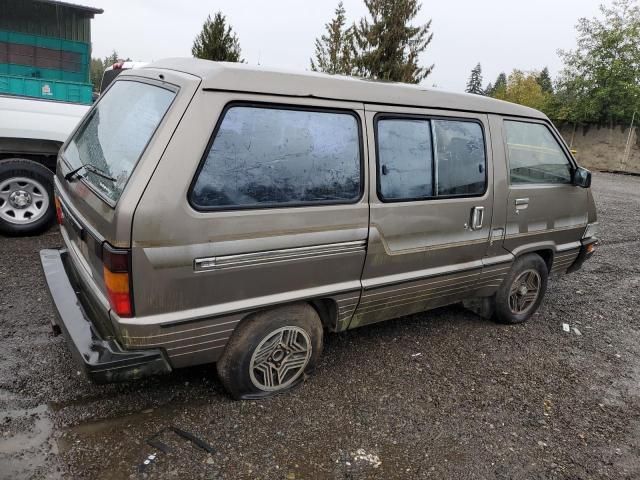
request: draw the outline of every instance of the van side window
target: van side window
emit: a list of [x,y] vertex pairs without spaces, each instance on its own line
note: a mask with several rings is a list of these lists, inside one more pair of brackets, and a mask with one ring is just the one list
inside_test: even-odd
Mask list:
[[433,125],[436,161],[437,195],[441,196],[458,195],[481,195],[485,192],[486,176],[486,161],[484,140],[481,126],[476,122],[445,120],[431,120]]
[[427,198],[433,196],[432,171],[432,153],[430,124],[428,120],[392,119],[383,119],[377,122],[378,162],[378,171],[380,194],[385,200],[402,200]]
[[377,121],[376,137],[378,153],[378,194],[383,201],[406,201],[451,196],[483,195],[486,190],[486,160],[484,136],[481,125],[473,121],[457,120],[384,117]]
[[562,184],[571,183],[571,164],[560,145],[546,126],[541,124],[505,120],[505,126],[509,163],[511,184]]
[[357,201],[361,195],[361,162],[359,124],[354,114],[340,112],[316,111],[256,106],[232,106],[226,112],[191,192],[191,202],[197,208],[209,209],[235,207],[287,206],[304,204],[349,203]]

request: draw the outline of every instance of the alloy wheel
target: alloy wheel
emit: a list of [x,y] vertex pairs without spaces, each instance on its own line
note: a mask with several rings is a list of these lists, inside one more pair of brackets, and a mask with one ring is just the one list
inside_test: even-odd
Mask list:
[[535,304],[540,294],[541,280],[540,274],[535,270],[531,269],[523,272],[517,276],[511,286],[509,296],[509,306],[513,314],[520,315],[527,313]]
[[264,391],[275,391],[287,388],[297,380],[303,373],[311,357],[312,345],[310,337],[306,331],[296,326],[286,326],[269,333],[260,343],[254,351],[250,363],[250,378],[255,387]]

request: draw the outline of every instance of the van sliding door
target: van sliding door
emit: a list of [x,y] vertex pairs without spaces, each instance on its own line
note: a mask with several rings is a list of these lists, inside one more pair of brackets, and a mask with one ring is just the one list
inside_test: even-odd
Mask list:
[[498,285],[501,279],[494,273],[483,273],[483,258],[488,250],[493,206],[493,168],[487,115],[467,113],[444,113],[436,111],[366,105],[369,149],[376,154],[370,165],[370,207],[371,227],[363,278],[363,296],[350,327],[354,327],[421,311],[460,300],[484,288]]

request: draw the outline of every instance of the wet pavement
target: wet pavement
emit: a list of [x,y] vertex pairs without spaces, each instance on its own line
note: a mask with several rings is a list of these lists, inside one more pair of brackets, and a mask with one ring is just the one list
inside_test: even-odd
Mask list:
[[[500,326],[455,306],[326,337],[326,349],[316,374],[291,393],[262,401],[233,402],[224,394],[212,366],[203,366],[129,384],[96,386],[81,377],[62,338],[52,336],[49,322],[53,313],[39,265],[38,250],[62,243],[55,228],[40,237],[16,239],[0,237],[0,478],[87,478],[95,479],[160,478],[339,478],[499,478],[640,478],[640,177],[598,174],[593,178],[600,219],[602,243],[594,258],[577,274],[552,279],[542,308],[526,325]],[[175,432],[173,426],[192,434],[214,449],[213,453]]]

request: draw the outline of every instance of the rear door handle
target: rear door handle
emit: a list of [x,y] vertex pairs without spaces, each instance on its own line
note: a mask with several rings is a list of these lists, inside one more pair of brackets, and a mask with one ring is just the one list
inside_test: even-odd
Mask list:
[[519,210],[524,210],[528,208],[529,202],[529,198],[517,198],[519,199],[515,199],[515,203],[516,213],[517,214],[521,211]]
[[484,206],[477,206],[472,209],[471,220],[471,230],[478,230],[482,229],[484,214]]

